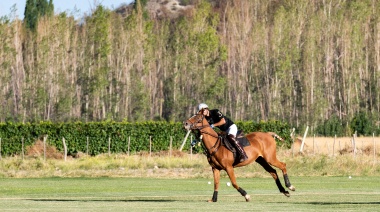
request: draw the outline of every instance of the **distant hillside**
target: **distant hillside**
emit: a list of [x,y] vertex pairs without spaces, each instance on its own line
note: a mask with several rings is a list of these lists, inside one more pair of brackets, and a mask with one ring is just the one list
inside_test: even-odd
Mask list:
[[[190,1],[181,0],[183,1],[177,0],[148,0],[144,6],[144,7],[147,11],[152,19],[167,18],[176,18],[180,16],[185,15],[189,13],[194,9],[194,5],[188,4],[186,6],[185,2],[189,2]],[[125,17],[129,15],[130,15],[133,10],[134,6],[135,3],[133,3],[129,5],[124,5],[116,9],[115,12]]]

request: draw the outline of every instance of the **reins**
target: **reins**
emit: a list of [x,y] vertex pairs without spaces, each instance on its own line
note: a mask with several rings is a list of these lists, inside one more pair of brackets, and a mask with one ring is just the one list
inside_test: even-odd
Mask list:
[[[196,128],[191,130],[199,130],[201,134],[206,134],[211,136],[217,139],[214,145],[209,149],[208,149],[205,147],[210,155],[213,156],[218,150],[221,145],[219,144],[221,143],[220,140],[221,140],[219,136],[216,136],[206,131],[201,131],[205,128],[210,127],[211,129],[211,125],[203,125],[203,120],[205,117],[203,114],[202,117],[201,122],[196,122],[192,123],[192,126]],[[202,126],[199,127],[193,124],[197,124],[198,123],[202,123]],[[212,152],[210,151],[213,150]]]

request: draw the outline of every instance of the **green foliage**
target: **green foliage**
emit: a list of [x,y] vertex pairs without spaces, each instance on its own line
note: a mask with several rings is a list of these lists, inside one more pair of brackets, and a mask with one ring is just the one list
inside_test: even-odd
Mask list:
[[109,28],[110,22],[109,24],[110,11],[106,9],[101,5],[99,5],[93,14],[87,21],[87,23],[91,25],[92,29],[93,37],[93,41],[96,46],[95,49],[95,56],[100,58],[103,59],[108,56],[111,50],[110,47],[111,47],[108,38]]
[[[243,130],[245,134],[252,132],[260,131],[261,132],[273,132],[280,136],[282,138],[283,138],[285,143],[288,148],[290,147],[292,143],[292,139],[290,136],[290,128],[288,124],[284,122],[273,120],[272,121],[264,122],[265,121],[256,122],[248,121],[244,122],[240,121],[235,122],[238,127],[239,130]],[[283,144],[283,142],[276,139],[276,142],[277,142],[279,146]]]
[[38,23],[39,18],[44,16],[46,15],[51,17],[54,13],[54,8],[53,1],[49,0],[49,2],[46,0],[27,0],[26,3],[24,15],[25,27],[34,31],[37,29]]
[[[149,151],[151,142],[151,150],[155,152],[169,150],[171,140],[172,142],[172,149],[179,149],[182,143],[186,133],[181,123],[177,122],[155,122],[150,121],[146,122],[138,122],[134,123],[126,122],[95,122],[85,123],[81,122],[59,123],[46,122],[21,124],[7,123],[0,124],[0,138],[2,138],[2,155],[19,155],[22,151],[22,140],[24,143],[24,148],[31,145],[38,139],[42,140],[46,135],[48,144],[54,146],[60,151],[64,150],[62,139],[64,138],[66,142],[68,153],[72,155],[78,152],[88,153],[91,155],[96,155],[104,153],[108,153],[108,146],[110,141],[110,151],[113,153],[126,153],[128,150],[128,143],[130,143],[130,152],[134,152]],[[276,133],[286,140],[286,144],[290,145],[289,129],[287,124],[275,121],[257,123],[249,122],[237,122],[238,128],[244,130],[245,133],[256,131],[271,131]],[[188,149],[190,145],[185,145],[184,150]]]
[[90,78],[90,83],[91,91],[97,92],[98,91],[105,86],[109,84],[107,77],[109,72],[109,68],[107,64],[107,57],[111,51],[111,47],[108,34],[109,32],[110,22],[109,24],[110,11],[99,5],[91,17],[87,21],[89,28],[90,34],[89,32],[90,48],[93,44],[94,51],[93,53],[95,65],[94,70],[94,74]]
[[350,123],[350,126],[353,132],[356,132],[358,136],[363,135],[363,136],[367,136],[372,135],[373,131],[372,126],[372,122],[370,118],[366,112],[362,111],[356,113],[352,119]]
[[27,0],[24,14],[24,21],[27,29],[28,28],[34,30],[35,30],[38,22],[38,16],[37,9],[35,5],[35,0]]
[[88,142],[88,151],[90,155],[95,155],[108,152],[108,142],[111,141],[111,152],[127,152],[128,148],[128,142],[130,142],[131,152],[149,151],[150,140],[152,143],[152,151],[168,150],[171,138],[173,143],[173,148],[178,149],[181,143],[185,133],[180,123],[156,122],[139,122],[134,124],[126,122],[104,122],[84,123],[80,122],[70,123],[60,123],[42,122],[37,124],[37,123],[18,124],[8,123],[0,125],[0,136],[2,139],[2,155],[12,155],[21,154],[22,139],[24,139],[24,146],[31,146],[35,140],[40,139],[47,134],[49,144],[56,147],[59,151],[63,151],[63,146],[62,139],[65,139],[68,150],[68,154],[74,154],[78,152],[87,152],[87,140]]
[[342,120],[340,120],[338,116],[335,115],[329,118],[330,119],[325,120],[323,124],[318,126],[316,130],[316,133],[323,136],[345,136],[346,134],[344,126],[342,122]]
[[146,120],[146,111],[148,110],[149,106],[149,96],[148,96],[140,77],[138,76],[133,75],[134,82],[136,82],[131,85],[129,94],[131,97],[130,109],[132,114],[134,114],[134,116],[128,118],[128,121],[141,121]]

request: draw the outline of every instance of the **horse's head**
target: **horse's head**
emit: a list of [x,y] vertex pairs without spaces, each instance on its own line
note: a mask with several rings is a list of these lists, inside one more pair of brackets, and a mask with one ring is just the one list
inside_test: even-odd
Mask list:
[[205,120],[207,125],[207,121],[205,119],[205,115],[204,117],[202,110],[195,115],[191,117],[187,120],[183,122],[183,126],[187,131],[191,130],[200,129],[204,127],[205,123]]

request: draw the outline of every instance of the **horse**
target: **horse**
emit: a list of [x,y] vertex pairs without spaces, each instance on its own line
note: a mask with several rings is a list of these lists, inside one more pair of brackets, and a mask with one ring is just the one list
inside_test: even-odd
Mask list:
[[243,147],[248,157],[248,159],[242,162],[236,161],[232,152],[223,145],[221,141],[222,137],[217,132],[213,130],[203,114],[203,109],[200,112],[183,122],[184,129],[188,131],[198,130],[202,141],[205,148],[208,161],[212,169],[214,181],[214,190],[212,198],[207,202],[217,202],[220,179],[220,171],[222,170],[226,171],[233,186],[245,199],[247,202],[250,201],[250,195],[241,187],[237,183],[233,168],[245,166],[255,161],[262,166],[265,170],[271,174],[280,192],[289,198],[290,194],[282,185],[276,171],[272,166],[274,166],[282,170],[283,175],[286,187],[291,191],[295,191],[295,187],[290,182],[287,173],[286,164],[278,160],[276,156],[276,142],[274,137],[280,140],[284,140],[274,132],[251,132],[245,136],[249,142],[249,146]]

